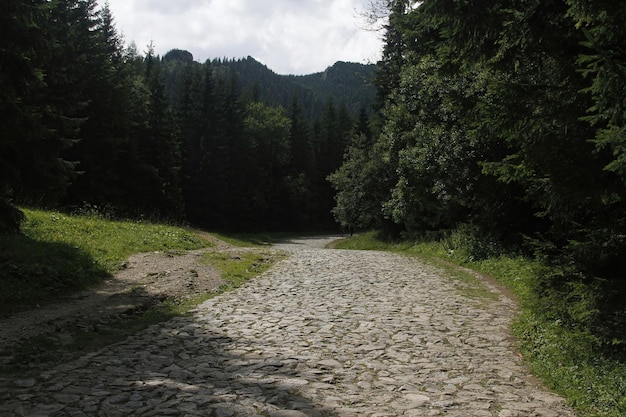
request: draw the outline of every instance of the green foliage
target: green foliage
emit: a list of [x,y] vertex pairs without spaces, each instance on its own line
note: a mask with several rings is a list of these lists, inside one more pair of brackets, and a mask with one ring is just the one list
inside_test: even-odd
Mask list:
[[214,292],[186,298],[167,299],[145,307],[127,316],[104,323],[99,323],[86,329],[81,328],[72,330],[62,338],[57,334],[46,334],[33,337],[21,342],[18,347],[6,352],[0,349],[0,355],[6,354],[12,356],[11,364],[0,369],[0,373],[4,373],[24,375],[24,372],[36,370],[41,367],[46,368],[69,361],[85,354],[124,340],[129,336],[158,323],[180,316],[189,314],[192,309],[213,296],[235,288],[267,270],[275,263],[284,258],[285,254],[256,249],[236,256],[216,252],[206,254],[203,261],[219,269],[226,283]]
[[404,225],[407,233],[450,227],[463,216],[476,186],[479,170],[476,160],[480,149],[468,136],[468,122],[461,119],[460,114],[466,114],[468,107],[475,102],[476,83],[482,82],[477,74],[448,76],[442,76],[440,64],[430,56],[423,56],[415,66],[408,66],[401,75],[399,89],[392,96],[391,103],[386,111],[387,120],[384,143],[393,159],[389,161],[396,166],[397,181],[392,190],[390,199],[383,204],[385,213],[397,223]]
[[[339,166],[358,111],[369,107],[374,100],[373,65],[338,63],[323,73],[298,77],[277,75],[253,59],[195,62],[189,51],[173,50],[161,59],[150,44],[141,56],[134,44],[125,49],[108,4],[99,9],[96,0],[47,1],[33,0],[26,3],[13,0],[2,3],[0,54],[2,59],[0,105],[4,121],[0,139],[0,199],[24,204],[68,208],[82,207],[85,203],[108,208],[116,217],[147,217],[183,221],[210,228],[248,230],[326,228],[331,227],[332,189],[324,178]],[[17,225],[9,210],[1,210],[3,228],[15,229]],[[299,111],[284,113],[294,102],[298,102]]]
[[478,228],[463,224],[452,230],[440,233],[441,237],[440,242],[447,256],[453,258],[456,262],[467,263],[493,258],[497,258],[503,251],[498,242],[486,235],[482,235]]
[[582,415],[602,417],[615,417],[623,415],[626,410],[626,366],[623,361],[614,358],[601,356],[595,349],[595,339],[586,333],[570,329],[558,320],[553,320],[532,311],[526,311],[516,320],[515,333],[520,341],[520,349],[535,373],[544,379],[549,387],[564,395],[569,401]]
[[329,98],[345,105],[348,112],[352,115],[356,115],[361,108],[371,108],[376,94],[376,89],[372,82],[377,68],[373,65],[365,65],[340,61],[327,68],[324,72],[301,76],[289,76],[287,79],[306,88],[313,93],[314,100],[309,110],[305,107],[305,113],[313,120],[320,118],[325,110],[325,104]]
[[588,83],[585,92],[590,94],[593,100],[585,119],[596,128],[595,144],[598,150],[608,150],[612,154],[608,163],[606,169],[618,174],[622,182],[626,179],[625,175],[624,136],[624,125],[626,120],[623,96],[622,92],[626,86],[625,72],[622,40],[625,34],[623,23],[626,13],[623,4],[609,1],[567,0],[568,16],[575,22],[576,26],[584,35],[583,50],[578,58],[579,66]]
[[0,234],[0,278],[4,289],[0,304],[3,313],[14,311],[53,300],[96,283],[118,270],[129,255],[141,252],[194,249],[210,245],[186,230],[169,226],[131,222],[112,221],[92,216],[70,216],[56,212],[25,209],[26,219],[23,225],[23,234]]
[[333,243],[333,248],[338,249],[361,250],[381,250],[402,251],[407,249],[412,246],[410,243],[404,242],[391,242],[380,239],[380,233],[371,231],[361,234],[359,234],[349,238],[339,240]]
[[36,199],[55,202],[63,196],[73,169],[72,164],[63,158],[62,152],[73,143],[82,120],[77,112],[84,107],[83,97],[74,90],[72,98],[56,95],[59,91],[75,80],[69,63],[62,60],[61,54],[70,55],[73,50],[61,51],[56,42],[57,38],[48,23],[53,19],[58,21],[60,26],[80,20],[88,22],[83,26],[64,32],[65,36],[80,45],[77,38],[85,35],[84,31],[91,21],[88,8],[75,6],[72,17],[64,9],[70,2],[29,1],[11,0],[2,3],[0,7],[0,25],[2,33],[0,45],[0,109],[3,119],[0,135],[0,198],[4,200],[15,199]]
[[378,85],[381,93],[382,130],[368,146],[349,150],[342,166],[329,178],[337,192],[334,213],[341,223],[370,223],[392,235],[418,240],[434,236],[442,238],[448,255],[461,262],[477,262],[508,253],[532,255],[550,268],[538,274],[531,289],[542,314],[590,337],[596,349],[611,355],[624,355],[625,294],[626,200],[623,164],[624,105],[623,101],[624,57],[621,44],[626,4],[606,1],[569,0],[457,2],[429,0],[410,8],[405,1],[387,2],[390,16]]
[[291,163],[291,145],[289,138],[291,123],[286,111],[281,108],[271,107],[259,102],[248,104],[244,121],[244,134],[248,142],[248,147],[240,152],[246,152],[246,163],[241,168],[242,186],[241,193],[247,201],[248,213],[244,216],[255,221],[240,225],[241,229],[254,230],[254,223],[262,224],[269,229],[278,230],[286,215],[285,209],[289,204],[288,193],[285,192],[287,187],[285,178],[288,174]]
[[327,177],[329,181],[337,192],[335,196],[335,207],[331,210],[337,222],[345,229],[359,229],[368,228],[376,224],[378,217],[378,207],[372,197],[377,191],[376,186],[380,180],[381,162],[368,148],[368,139],[362,132],[359,136],[355,136],[344,157],[344,161],[338,170]]

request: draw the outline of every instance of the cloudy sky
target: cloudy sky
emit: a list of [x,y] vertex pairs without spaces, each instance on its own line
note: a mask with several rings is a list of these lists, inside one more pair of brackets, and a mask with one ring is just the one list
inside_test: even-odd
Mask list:
[[140,53],[146,50],[146,46],[152,41],[158,54],[162,55],[173,48],[185,49],[191,52],[196,60],[202,62],[209,58],[239,58],[252,56],[279,74],[307,74],[321,71],[339,60],[364,63],[376,62],[380,57],[382,33],[366,29],[369,25],[362,15],[372,0],[108,0],[118,29],[124,36],[127,43],[134,41]]

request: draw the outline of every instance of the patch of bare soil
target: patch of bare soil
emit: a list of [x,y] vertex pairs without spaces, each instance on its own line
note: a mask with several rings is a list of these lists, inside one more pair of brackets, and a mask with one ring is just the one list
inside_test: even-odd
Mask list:
[[224,283],[219,272],[214,268],[200,261],[204,253],[213,251],[230,252],[236,250],[225,243],[207,235],[202,237],[213,240],[217,247],[185,252],[158,252],[138,254],[130,257],[123,265],[120,271],[94,288],[79,293],[55,303],[0,319],[0,348],[7,349],[16,346],[22,341],[35,336],[52,333],[68,333],[77,329],[89,329],[98,324],[109,322],[138,311],[143,311],[148,307],[166,299],[185,299],[199,294],[215,292]]

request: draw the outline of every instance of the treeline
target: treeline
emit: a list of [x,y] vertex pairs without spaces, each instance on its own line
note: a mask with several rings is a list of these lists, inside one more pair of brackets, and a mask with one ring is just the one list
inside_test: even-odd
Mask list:
[[258,85],[243,86],[233,66],[241,61],[195,62],[188,52],[175,50],[161,58],[150,47],[141,55],[134,46],[126,48],[116,30],[113,17],[107,5],[99,9],[95,0],[6,0],[0,7],[0,112],[4,116],[0,133],[0,230],[17,230],[19,212],[13,208],[14,202],[69,209],[96,208],[118,217],[147,217],[189,222],[207,228],[251,231],[265,229],[286,230],[331,228],[334,223],[330,211],[333,205],[333,191],[325,177],[340,166],[345,146],[358,124],[344,104],[327,97],[317,119],[306,118],[298,95],[290,96],[287,108],[262,101]]
[[493,256],[504,250],[535,256],[552,266],[540,279],[536,290],[548,315],[554,309],[556,321],[574,330],[589,331],[605,349],[624,349],[626,255],[626,49],[626,3],[606,0],[495,0],[468,1],[428,0],[421,2],[400,0],[383,2],[391,11],[378,78],[379,104],[384,120],[381,133],[372,141],[365,137],[351,145],[343,166],[331,178],[338,193],[335,215],[342,224],[383,229],[387,234],[412,238],[437,235],[460,227],[465,231],[474,258]]

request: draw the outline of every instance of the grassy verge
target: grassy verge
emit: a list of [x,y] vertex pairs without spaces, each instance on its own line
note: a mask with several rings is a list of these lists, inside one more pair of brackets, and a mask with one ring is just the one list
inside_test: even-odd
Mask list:
[[0,352],[0,355],[13,355],[11,366],[0,366],[0,374],[25,374],[72,360],[86,353],[123,341],[129,336],[156,324],[166,321],[175,317],[188,315],[191,310],[203,302],[217,295],[241,286],[250,279],[266,271],[278,261],[284,258],[283,254],[262,250],[254,250],[236,256],[215,252],[205,254],[203,261],[217,268],[222,274],[225,284],[213,293],[196,294],[192,297],[179,299],[168,299],[110,322],[94,324],[87,329],[76,329],[64,334],[53,333],[36,336],[25,341],[12,352]]
[[543,379],[547,386],[564,396],[580,415],[591,417],[616,417],[626,415],[626,363],[619,359],[605,356],[595,350],[591,336],[563,325],[560,321],[545,315],[537,307],[537,278],[547,266],[526,258],[497,255],[489,256],[481,260],[474,260],[462,246],[448,239],[415,243],[407,242],[382,242],[373,232],[337,242],[335,247],[341,249],[386,250],[417,256],[432,261],[437,259],[490,275],[509,288],[519,301],[521,312],[514,325],[513,330],[519,341],[521,352],[537,376]]
[[211,252],[204,254],[202,261],[220,270],[223,278],[227,284],[221,288],[221,292],[239,287],[251,278],[259,275],[269,269],[275,263],[279,260],[283,259],[285,255],[280,253],[263,250],[256,250],[242,252],[236,255],[218,252]]
[[333,248],[337,249],[390,251],[401,254],[418,256],[423,260],[435,265],[457,280],[461,284],[458,290],[464,295],[472,299],[480,302],[495,299],[496,295],[492,292],[478,279],[476,275],[460,268],[456,267],[454,262],[450,262],[445,256],[445,251],[440,247],[424,243],[417,244],[405,241],[392,242],[388,242],[377,239],[376,232],[370,232],[360,235],[356,235],[350,238],[338,240],[332,243]]
[[36,210],[24,210],[26,218],[21,235],[0,235],[0,316],[51,301],[56,301],[66,295],[97,283],[103,278],[117,271],[128,256],[139,252],[189,250],[210,246],[210,243],[199,238],[192,233],[176,227],[135,222],[111,221],[91,216],[70,216],[55,212]]
[[[25,210],[27,217],[22,236],[0,235],[0,284],[4,290],[0,294],[0,312],[7,313],[48,301],[56,301],[62,296],[96,283],[103,277],[116,271],[129,255],[140,252],[192,250],[213,245],[207,241],[200,239],[191,231],[169,226],[132,222],[115,222],[91,216],[69,216],[50,211]],[[0,366],[0,373],[21,374],[67,361],[86,353],[123,340],[129,336],[152,325],[186,314],[205,300],[239,286],[268,269],[285,255],[257,247],[235,256],[214,251],[205,254],[203,261],[219,269],[225,284],[215,292],[158,301],[111,321],[92,323],[86,328],[67,330],[33,337],[10,351],[1,351],[0,355],[11,355],[11,366]],[[251,244],[241,242],[245,247]]]

